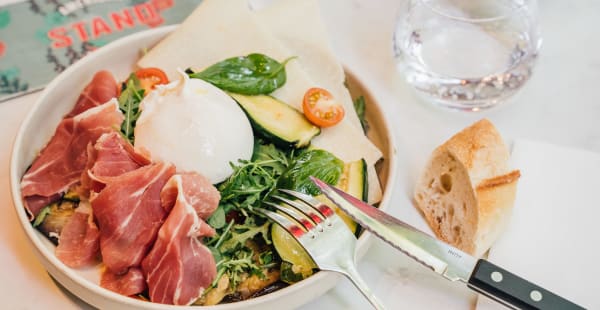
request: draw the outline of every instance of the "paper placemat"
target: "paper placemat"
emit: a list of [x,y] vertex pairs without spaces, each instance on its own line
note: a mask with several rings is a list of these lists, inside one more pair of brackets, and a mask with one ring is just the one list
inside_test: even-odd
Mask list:
[[0,102],[27,93],[40,90],[59,73],[88,53],[110,42],[138,31],[181,22],[202,0],[81,0],[29,0],[0,7]]
[[[514,144],[512,155],[513,166],[521,170],[522,175],[518,185],[517,196],[509,225],[504,233],[491,249],[489,253],[490,261],[542,287],[589,309],[600,309],[600,300],[596,297],[599,288],[598,279],[600,275],[597,265],[600,260],[600,211],[598,194],[600,187],[600,154],[548,144],[517,139]],[[477,309],[506,309],[485,297],[479,297]]]

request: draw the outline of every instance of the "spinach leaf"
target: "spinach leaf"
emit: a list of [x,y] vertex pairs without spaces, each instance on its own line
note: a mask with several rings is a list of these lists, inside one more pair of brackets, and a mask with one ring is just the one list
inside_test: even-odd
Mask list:
[[139,79],[132,73],[127,80],[121,93],[118,99],[120,110],[124,113],[125,118],[121,126],[121,134],[133,144],[134,142],[134,130],[136,122],[141,112],[139,108],[139,105],[143,98],[144,94],[144,90],[140,85]]
[[368,128],[368,124],[365,118],[365,110],[366,104],[365,99],[363,96],[359,96],[354,102],[354,108],[360,121],[363,131],[366,132]]
[[308,150],[296,157],[290,167],[279,179],[278,183],[279,187],[297,191],[314,196],[318,195],[322,192],[313,183],[309,177],[313,176],[318,178],[329,184],[336,185],[344,169],[344,162],[325,150]]
[[188,75],[192,78],[198,78],[208,82],[223,90],[246,95],[251,95],[268,94],[284,85],[286,81],[286,76],[285,65],[292,57],[285,60],[281,63],[265,55],[257,53],[253,53],[246,56],[242,56],[230,58],[217,63],[200,72],[193,72]]

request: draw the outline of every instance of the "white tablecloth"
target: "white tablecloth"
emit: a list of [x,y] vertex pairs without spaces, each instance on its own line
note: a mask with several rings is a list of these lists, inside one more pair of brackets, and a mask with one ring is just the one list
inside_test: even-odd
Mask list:
[[[341,61],[362,79],[384,110],[395,134],[398,157],[398,178],[393,185],[391,213],[420,228],[427,229],[425,224],[412,205],[410,198],[414,183],[432,149],[454,133],[482,117],[488,117],[508,139],[523,138],[574,147],[600,153],[600,97],[598,93],[600,77],[600,17],[600,2],[591,0],[567,1],[551,0],[541,1],[540,17],[544,41],[536,69],[530,81],[511,103],[488,112],[476,114],[462,114],[441,110],[418,101],[396,72],[392,56],[391,41],[396,11],[402,1],[382,0],[322,0],[322,9],[334,48]],[[3,309],[76,309],[86,306],[56,286],[34,257],[22,231],[18,226],[9,191],[8,168],[13,139],[22,120],[39,94],[33,94],[0,104],[0,247],[0,295]],[[475,305],[475,295],[462,286],[446,281],[377,239],[359,264],[359,270],[376,295],[391,309],[403,307],[411,309],[469,309]],[[342,280],[336,288],[307,304],[303,309],[364,309],[369,306],[349,282]],[[0,5],[16,1],[0,0]]]

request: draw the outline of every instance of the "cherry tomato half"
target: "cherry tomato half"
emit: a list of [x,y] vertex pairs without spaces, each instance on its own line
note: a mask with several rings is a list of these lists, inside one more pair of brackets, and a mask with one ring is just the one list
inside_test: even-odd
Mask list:
[[329,91],[316,87],[314,88],[310,88],[305,94],[303,100],[303,110],[304,114],[309,121],[315,125],[321,127],[330,127],[340,122],[343,118],[345,114],[343,106],[337,103]]
[[165,84],[170,83],[165,72],[158,68],[151,67],[149,68],[142,68],[137,70],[135,74],[140,81],[140,86],[145,89],[145,94],[147,94],[154,89],[156,85],[161,84]]

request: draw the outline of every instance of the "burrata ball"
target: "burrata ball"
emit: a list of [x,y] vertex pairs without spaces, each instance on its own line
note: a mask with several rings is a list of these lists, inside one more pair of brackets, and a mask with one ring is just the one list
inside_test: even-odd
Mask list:
[[248,160],[252,157],[254,141],[251,125],[245,113],[230,96],[218,88],[200,79],[191,79],[182,71],[180,80],[158,87],[147,95],[140,104],[141,114],[137,121],[134,133],[135,137],[135,147],[143,148],[150,152],[152,159],[173,163],[179,171],[194,171],[205,176],[214,184],[223,181],[233,173],[230,163],[237,163],[239,159]]

